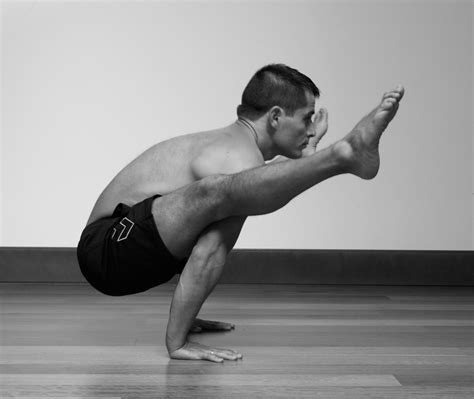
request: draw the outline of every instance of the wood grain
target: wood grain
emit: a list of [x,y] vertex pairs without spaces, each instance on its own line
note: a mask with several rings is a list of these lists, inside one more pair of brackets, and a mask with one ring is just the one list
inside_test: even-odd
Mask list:
[[241,361],[218,364],[202,361],[170,361],[164,346],[164,336],[174,285],[170,284],[128,297],[109,297],[99,294],[87,285],[29,284],[0,284],[0,397],[31,398],[236,398],[456,398],[472,398],[474,389],[474,289],[467,287],[418,287],[275,285],[219,285],[203,307],[200,317],[236,323],[236,329],[232,332],[191,334],[190,339],[205,344],[238,350],[245,356]]

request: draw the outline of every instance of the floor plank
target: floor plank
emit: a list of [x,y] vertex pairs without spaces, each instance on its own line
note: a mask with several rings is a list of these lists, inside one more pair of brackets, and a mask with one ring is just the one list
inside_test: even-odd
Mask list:
[[206,344],[239,350],[245,356],[241,361],[216,364],[211,362],[170,360],[164,346],[164,337],[174,285],[167,285],[136,295],[125,297],[109,297],[99,294],[88,285],[58,284],[0,284],[0,398],[97,398],[289,398],[471,398],[474,390],[474,290],[470,287],[400,287],[258,285],[219,285],[204,306],[199,317],[236,323],[236,328],[233,332],[191,334],[190,339]]

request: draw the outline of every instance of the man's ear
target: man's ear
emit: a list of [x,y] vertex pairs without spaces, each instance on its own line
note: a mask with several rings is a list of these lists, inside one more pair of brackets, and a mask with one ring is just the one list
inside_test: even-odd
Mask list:
[[284,111],[281,107],[277,106],[273,106],[268,112],[268,123],[270,127],[274,130],[278,128],[280,121],[281,123],[281,118],[285,115]]

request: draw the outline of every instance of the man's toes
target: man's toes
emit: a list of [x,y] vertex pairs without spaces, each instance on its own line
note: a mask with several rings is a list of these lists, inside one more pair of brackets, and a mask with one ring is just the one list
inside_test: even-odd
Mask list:
[[384,109],[388,109],[392,108],[397,101],[396,99],[392,98],[387,98],[383,101],[382,106]]
[[402,96],[401,93],[400,93],[396,91],[392,91],[394,92],[387,93],[387,94],[384,99],[390,99],[400,100]]
[[398,101],[402,98],[404,94],[404,90],[403,86],[399,85],[398,85],[396,89],[389,92],[384,93],[382,101],[383,101],[388,98],[394,98],[398,100]]
[[405,91],[404,87],[402,85],[398,85],[396,89],[395,90],[396,93],[399,93],[399,98],[397,99],[401,100],[401,99],[404,95]]

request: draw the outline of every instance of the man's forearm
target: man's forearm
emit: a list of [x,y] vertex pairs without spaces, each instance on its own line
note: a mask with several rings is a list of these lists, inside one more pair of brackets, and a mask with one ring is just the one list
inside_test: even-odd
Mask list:
[[182,273],[174,294],[171,306],[166,337],[166,344],[169,352],[178,349],[186,343],[187,335],[203,303],[217,283],[223,271],[227,255],[234,246],[245,221],[246,217],[232,217],[214,223],[206,228],[199,238]]
[[223,271],[223,265],[203,265],[191,255],[178,283],[172,301],[166,335],[166,345],[169,353],[181,347],[185,344],[188,333],[203,303],[214,288],[218,281]]

